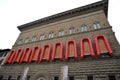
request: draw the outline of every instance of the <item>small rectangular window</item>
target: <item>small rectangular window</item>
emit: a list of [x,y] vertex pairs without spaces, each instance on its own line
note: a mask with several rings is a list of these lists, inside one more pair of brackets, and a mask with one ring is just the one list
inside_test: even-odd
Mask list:
[[0,80],[4,79],[3,78],[2,74],[0,77]]
[[17,80],[20,80],[20,76],[19,77],[18,75]]
[[4,58],[7,54],[7,53],[6,51],[3,56]]
[[93,76],[87,76],[87,80],[93,80]]
[[59,80],[59,78],[60,77],[56,76],[55,75],[54,80]]
[[30,76],[28,74],[27,79],[28,80],[30,80]]
[[0,61],[0,65],[2,63],[1,59]]
[[70,76],[69,79],[70,80],[74,80],[74,76]]
[[108,76],[109,80],[116,80],[116,79],[114,75],[110,75]]
[[4,53],[0,53],[0,57],[2,57]]
[[0,65],[2,63],[4,59],[1,59],[0,61]]
[[8,80],[11,80],[11,76],[10,77],[9,75]]

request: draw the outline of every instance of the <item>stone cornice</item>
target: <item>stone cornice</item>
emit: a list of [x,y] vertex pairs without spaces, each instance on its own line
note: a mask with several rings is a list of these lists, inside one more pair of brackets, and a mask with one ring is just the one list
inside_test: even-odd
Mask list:
[[37,20],[26,24],[24,24],[20,26],[18,26],[18,29],[21,31],[28,29],[32,29],[31,28],[43,25],[58,21],[63,19],[67,19],[67,18],[76,16],[88,13],[100,10],[102,10],[106,13],[105,14],[107,18],[108,8],[108,0],[104,0],[94,3],[84,6],[80,7],[70,10],[60,13],[50,16]]
[[1,49],[0,52],[3,52],[10,51],[10,49]]

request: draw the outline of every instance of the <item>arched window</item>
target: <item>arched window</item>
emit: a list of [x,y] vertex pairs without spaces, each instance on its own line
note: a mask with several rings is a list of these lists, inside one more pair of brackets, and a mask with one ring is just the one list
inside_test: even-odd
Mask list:
[[40,34],[40,40],[44,40],[45,36],[43,33],[41,36]]
[[63,36],[64,34],[64,30],[60,30],[58,33],[58,36]]
[[15,56],[16,52],[16,50],[12,50],[8,55],[6,59],[4,64],[11,63],[13,63],[13,60]]
[[37,37],[35,36],[32,37],[32,42],[36,41],[37,39]]
[[96,49],[98,57],[99,56],[101,56],[101,53],[108,53],[111,57],[112,55],[112,50],[107,38],[106,36],[105,38],[105,36],[101,34],[102,35],[97,35],[95,38]]
[[32,52],[32,48],[29,48],[29,47],[25,49],[23,54],[20,60],[20,63],[24,62],[28,63],[29,61],[30,56]]
[[84,56],[91,55],[92,58],[94,58],[94,53],[91,39],[87,38],[82,38],[80,44],[81,48],[80,46],[81,55],[80,56],[82,60],[84,57]]
[[29,62],[36,61],[34,62],[38,62],[38,60],[40,56],[40,46],[35,46],[33,49],[33,50],[30,57]]
[[52,32],[50,32],[48,38],[50,39],[54,37],[54,33]]
[[13,61],[15,61],[12,63],[19,63],[24,51],[21,47],[20,49],[17,50],[19,51],[17,51]]
[[87,26],[86,25],[82,25],[81,28],[81,30],[82,32],[87,31]]
[[51,44],[45,44],[43,48],[42,47],[42,52],[40,56],[40,62],[42,62],[42,60],[46,60],[49,61],[50,59],[50,57],[51,47],[52,49]]
[[18,42],[19,45],[23,43],[23,39],[20,39]]
[[61,61],[63,57],[63,46],[62,42],[56,42],[54,46],[53,52],[52,55],[52,61],[56,60],[54,59],[56,58],[60,58]]
[[74,57],[76,60],[78,58],[77,45],[76,41],[74,40],[69,40],[68,42],[67,40],[66,46],[66,50],[65,59],[68,60],[68,57]]
[[74,27],[71,27],[69,30],[69,34],[71,34],[75,33],[75,31]]
[[29,42],[29,38],[26,38],[24,42],[24,43],[28,43]]
[[101,27],[100,23],[98,22],[97,22],[93,23],[94,30],[95,29],[100,29]]

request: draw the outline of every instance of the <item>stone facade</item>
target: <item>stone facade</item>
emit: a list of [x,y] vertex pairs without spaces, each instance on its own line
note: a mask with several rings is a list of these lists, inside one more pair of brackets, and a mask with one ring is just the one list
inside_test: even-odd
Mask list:
[[2,71],[1,69],[2,72],[3,70],[2,75],[4,75],[6,80],[7,78],[8,80],[9,75],[13,76],[12,77],[12,79],[16,80],[16,79],[19,75],[23,74],[23,71],[25,67],[29,67],[29,71],[28,74],[31,78],[31,80],[37,80],[37,78],[42,77],[48,78],[45,80],[54,80],[55,75],[56,76],[59,76],[60,68],[62,66],[66,66],[67,64],[68,68],[68,75],[70,76],[74,76],[74,80],[87,80],[87,76],[93,76],[94,80],[109,80],[108,77],[108,75],[115,75],[116,79],[117,80],[119,80],[120,78],[120,68],[119,61],[120,61],[119,57],[113,57],[115,58],[108,57],[104,57],[106,58],[100,58],[90,59],[92,58],[87,59],[74,61],[75,60],[69,60],[69,62],[64,61],[62,62],[59,61],[46,63],[46,62],[39,63],[35,63],[27,64],[17,65],[17,64],[13,66],[14,65],[9,65],[9,67],[7,66],[2,67]]
[[5,60],[7,56],[10,51],[10,49],[1,49],[0,52],[0,68],[2,64],[3,65]]
[[[7,64],[3,65],[0,69],[0,77],[2,76],[4,77],[0,79],[3,80],[20,80],[21,76],[23,75],[24,71],[25,68],[29,68],[27,75],[27,80],[58,80],[58,79],[60,75],[60,70],[62,66],[68,66],[68,80],[120,80],[120,63],[119,65],[120,59],[120,46],[117,40],[113,31],[112,30],[112,26],[110,26],[109,21],[108,23],[106,12],[107,14],[106,6],[108,6],[107,1],[108,0],[103,0],[105,1],[102,1],[85,6],[84,7],[75,9],[65,12],[55,15],[49,17],[33,22],[20,26],[18,28],[21,32],[12,49],[18,50],[20,48],[25,48],[30,47],[32,48],[38,45],[43,48],[44,45],[49,43],[52,45],[52,49],[51,54],[52,55],[53,48],[55,43],[60,41],[62,42],[64,47],[63,56],[63,62],[58,59],[54,60],[56,61],[51,61],[51,57],[49,62],[45,61],[40,62],[36,63],[37,62],[28,63],[16,64],[18,63],[12,64]],[[109,57],[108,53],[104,53],[101,57],[98,57],[97,54],[95,44],[95,37],[101,34],[105,35],[109,42],[111,49],[112,47],[113,55]],[[81,53],[80,52],[80,40],[85,37],[90,38],[92,42],[93,48],[95,53],[95,57],[93,59],[90,55],[84,57],[83,61],[80,57]],[[74,60],[74,57],[69,58],[67,62],[65,59],[66,44],[68,40],[75,40],[77,44],[78,58],[77,60]],[[96,22],[100,23],[100,29],[94,29],[93,24]],[[87,31],[82,32],[81,27],[83,24],[87,25]],[[62,36],[58,36],[59,29],[60,30],[64,30],[64,35]],[[69,34],[69,29],[74,26],[74,32],[73,34]],[[50,39],[48,37],[50,32],[54,32],[54,37]],[[41,34],[45,35],[44,41],[39,39]],[[36,40],[32,42],[31,40],[35,35],[36,39]],[[30,40],[26,43],[24,42],[27,37]],[[18,44],[21,39],[23,41],[19,44]],[[62,15],[61,16],[61,17],[58,16]]]

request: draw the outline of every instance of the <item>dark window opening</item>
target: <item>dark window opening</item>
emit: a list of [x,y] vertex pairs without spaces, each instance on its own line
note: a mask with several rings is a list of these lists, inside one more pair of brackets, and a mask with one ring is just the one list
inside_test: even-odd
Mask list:
[[30,80],[30,76],[27,76],[27,80]]
[[86,53],[88,54],[85,54],[85,58],[91,58],[91,54],[90,53]]
[[2,61],[2,59],[0,62],[1,65]]
[[93,80],[93,76],[87,76],[87,80]]
[[3,76],[0,76],[0,80],[4,79],[3,78]]
[[18,75],[17,80],[20,80],[20,76],[19,77]]
[[54,80],[59,80],[59,78],[60,77],[56,76],[55,75]]
[[70,76],[69,79],[70,80],[74,80],[74,76]]
[[8,80],[11,80],[11,76],[10,77],[9,75]]
[[6,53],[8,52],[4,53],[4,57],[8,54]]
[[68,59],[71,61],[75,60],[74,56],[70,56]]
[[55,62],[60,60],[60,58],[55,58],[54,61]]
[[109,56],[108,52],[101,53],[102,55],[102,57],[109,57]]
[[4,53],[0,53],[0,57],[2,57]]
[[109,80],[116,80],[116,79],[114,75],[110,75],[108,76]]

